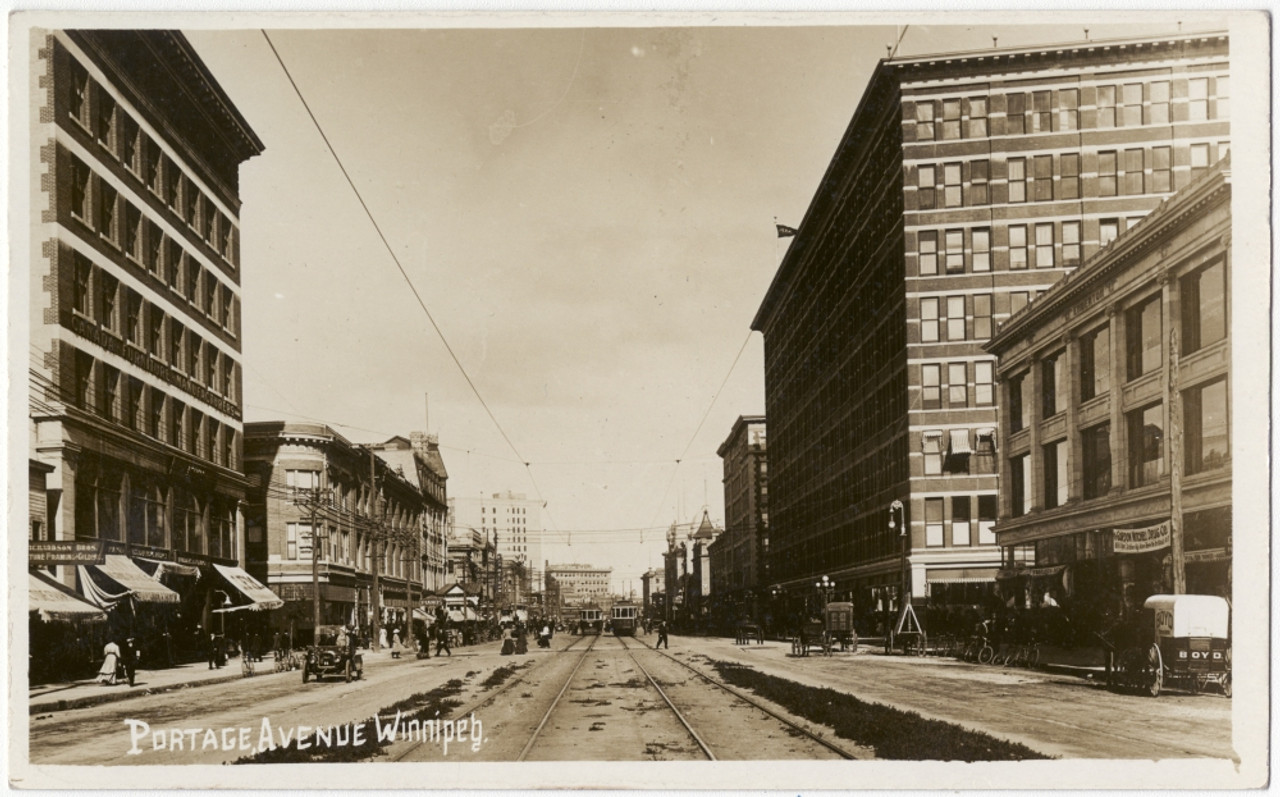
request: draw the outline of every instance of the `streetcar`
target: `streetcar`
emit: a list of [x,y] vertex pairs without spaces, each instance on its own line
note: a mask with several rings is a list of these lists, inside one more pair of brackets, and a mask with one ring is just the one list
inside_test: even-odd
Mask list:
[[600,635],[603,630],[604,618],[603,611],[598,607],[594,605],[590,605],[580,609],[579,614],[578,629],[578,633],[583,635],[590,634]]
[[634,603],[623,601],[613,605],[611,612],[611,626],[614,636],[635,636],[638,623],[638,608]]

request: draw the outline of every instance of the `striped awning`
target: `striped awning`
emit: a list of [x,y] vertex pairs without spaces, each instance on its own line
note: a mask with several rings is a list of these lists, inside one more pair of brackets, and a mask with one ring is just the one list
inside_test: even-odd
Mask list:
[[42,620],[86,621],[95,622],[106,620],[106,614],[103,610],[85,600],[68,588],[39,572],[29,571],[29,611],[37,613]]
[[244,610],[259,611],[282,608],[284,601],[259,581],[239,567],[221,565],[214,562],[213,566],[220,576],[240,593],[242,600],[234,601],[235,605],[213,610],[217,612],[238,611]]
[[81,592],[94,605],[104,609],[113,608],[121,600],[127,597],[142,603],[179,603],[181,598],[178,593],[166,587],[143,571],[126,556],[107,554],[102,564],[77,567]]

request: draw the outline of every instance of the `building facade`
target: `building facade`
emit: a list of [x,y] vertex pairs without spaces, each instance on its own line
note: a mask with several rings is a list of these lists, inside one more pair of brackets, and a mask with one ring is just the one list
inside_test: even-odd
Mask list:
[[496,597],[501,564],[492,536],[492,532],[483,532],[477,527],[460,525],[451,517],[447,539],[448,567],[451,581],[460,585],[470,593],[476,595],[486,608],[491,607]]
[[986,347],[999,358],[1002,452],[1000,519],[995,529],[1006,563],[1000,574],[1002,597],[1026,608],[1058,604],[1083,627],[1097,627],[1107,619],[1138,608],[1149,594],[1181,592],[1230,596],[1232,518],[1230,428],[1231,185],[1229,167],[1224,161],[1167,201],[1032,305],[1008,321]]
[[721,604],[729,604],[735,618],[758,619],[764,595],[770,585],[767,557],[769,547],[768,474],[765,416],[740,416],[717,452],[722,459],[725,509],[725,531],[710,548],[712,592]]
[[541,502],[510,490],[481,497],[457,496],[454,502],[456,522],[462,525],[475,527],[496,541],[496,549],[502,563],[502,572],[497,586],[501,600],[515,604],[528,603],[540,579],[533,578],[536,564],[542,561],[542,537]]
[[245,425],[245,468],[252,486],[245,517],[250,570],[286,602],[273,619],[278,630],[289,629],[306,640],[313,623],[314,602],[318,587],[321,624],[352,623],[367,635],[373,627],[375,611],[379,625],[406,623],[411,609],[421,605],[426,589],[427,539],[441,500],[419,486],[432,483],[435,475],[427,462],[414,458],[417,472],[413,476],[382,458],[396,449],[394,440],[377,448],[355,445],[323,424],[271,421]]
[[[118,615],[131,604],[149,604],[113,633],[133,632],[154,649],[162,632],[181,650],[197,648],[210,622],[210,601],[215,584],[238,601],[243,594],[221,580],[217,566],[237,573],[245,561],[242,509],[247,484],[242,474],[241,293],[239,166],[263,151],[263,144],[182,35],[176,31],[67,30],[37,34],[32,42],[31,219],[29,394],[32,457],[49,466],[45,519],[31,541],[32,564],[50,564],[56,578]],[[138,575],[164,582],[163,591],[142,590]],[[124,591],[140,596],[134,601],[113,600]]]
[[577,606],[593,603],[599,604],[609,602],[612,568],[595,566],[586,564],[548,564],[546,566],[547,581],[556,584],[562,606]]
[[[976,604],[991,599],[1002,554],[995,538],[999,463],[994,359],[981,348],[998,326],[1225,154],[1229,145],[1228,43],[1225,34],[1184,35],[884,60],[880,63],[752,325],[765,336],[766,409],[770,430],[770,564],[780,585],[800,590],[821,574],[836,580],[836,598],[852,598],[861,612],[899,609],[904,581],[914,603],[943,606]],[[907,535],[888,525],[892,501],[901,500]]]
[[448,563],[447,528],[448,521],[447,470],[440,451],[438,436],[415,431],[407,438],[396,436],[382,444],[370,446],[382,460],[419,488],[424,498],[423,536],[421,551],[423,586],[428,593],[439,591],[449,583]]

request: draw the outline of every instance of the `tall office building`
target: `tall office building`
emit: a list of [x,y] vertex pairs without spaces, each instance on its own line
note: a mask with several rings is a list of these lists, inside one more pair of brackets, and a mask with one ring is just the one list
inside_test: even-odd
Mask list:
[[542,525],[541,514],[542,502],[509,490],[480,497],[454,497],[455,525],[475,528],[488,538],[496,540],[496,548],[502,567],[497,590],[507,602],[525,603],[542,579],[533,573],[542,559]]
[[[994,360],[981,346],[1002,323],[1227,152],[1229,137],[1228,39],[1219,33],[1090,42],[883,60],[877,68],[752,325],[765,337],[766,414],[770,429],[770,566],[779,585],[803,593],[822,574],[836,580],[836,597],[852,597],[861,611],[897,609],[904,581],[916,603],[972,605],[990,597],[1001,556],[996,541],[998,440]],[[890,527],[890,506],[897,499],[905,506]]]

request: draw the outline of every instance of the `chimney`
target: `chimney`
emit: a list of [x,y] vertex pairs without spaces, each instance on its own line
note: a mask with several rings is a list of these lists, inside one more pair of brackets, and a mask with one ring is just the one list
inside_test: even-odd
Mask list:
[[410,440],[412,449],[420,456],[424,459],[428,459],[428,452],[434,451],[438,451],[438,436],[434,434],[430,434],[425,432],[414,431],[410,433]]

